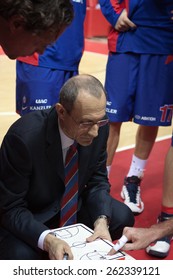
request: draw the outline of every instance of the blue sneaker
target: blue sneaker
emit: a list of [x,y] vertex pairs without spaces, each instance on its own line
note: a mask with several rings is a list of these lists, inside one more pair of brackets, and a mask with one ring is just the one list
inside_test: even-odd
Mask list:
[[[146,251],[149,255],[161,258],[164,258],[168,256],[170,250],[170,246],[172,238],[172,236],[166,236],[158,240],[154,243],[149,245],[146,249]],[[168,219],[173,218],[173,216],[168,215],[165,216],[161,214],[158,218],[158,223],[162,222]]]
[[141,199],[140,194],[140,187],[141,179],[136,176],[133,176],[129,177],[125,177],[124,182],[124,184],[121,192],[121,196],[124,200],[124,203],[131,209],[134,214],[140,214],[144,209],[144,204]]

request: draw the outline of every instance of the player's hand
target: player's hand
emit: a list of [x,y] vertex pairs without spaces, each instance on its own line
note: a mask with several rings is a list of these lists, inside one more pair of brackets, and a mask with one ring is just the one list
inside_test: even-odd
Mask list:
[[[108,255],[113,255],[118,251],[113,250],[115,249],[113,247],[108,253]],[[123,251],[123,248],[122,249]]]
[[124,9],[118,19],[116,23],[115,28],[118,32],[124,32],[130,30],[128,29],[133,29],[138,27],[128,18],[127,14],[127,10],[125,9]]
[[63,240],[60,239],[52,235],[48,234],[47,234],[44,241],[44,250],[48,252],[50,260],[62,260],[64,256],[64,254],[68,254],[68,259],[71,260],[73,259],[73,254],[72,254],[70,246]]
[[122,235],[120,239],[114,244],[112,249],[108,252],[108,255],[112,255],[116,253],[118,251],[123,248],[126,243],[128,242],[128,238],[124,235]]
[[108,240],[111,242],[112,242],[112,240],[108,229],[106,220],[101,218],[97,220],[96,221],[94,224],[94,232],[91,236],[86,239],[87,242],[91,242],[97,239],[98,238],[100,238]]
[[125,250],[137,250],[146,248],[150,243],[154,241],[155,230],[154,227],[146,228],[124,227],[123,234],[127,237],[130,242],[125,244],[122,249]]

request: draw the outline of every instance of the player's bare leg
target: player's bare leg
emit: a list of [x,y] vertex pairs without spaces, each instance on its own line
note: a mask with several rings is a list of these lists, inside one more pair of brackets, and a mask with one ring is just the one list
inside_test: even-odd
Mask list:
[[149,156],[155,142],[155,140],[157,136],[158,131],[158,127],[156,126],[147,126],[139,125],[136,135],[136,143],[134,153],[135,156],[142,160],[147,160]]
[[108,174],[110,169],[110,168],[112,164],[115,153],[118,146],[119,141],[120,131],[122,123],[117,122],[115,123],[110,123],[109,131],[109,135],[107,145],[107,152],[108,156],[107,158],[107,162]]
[[164,173],[163,189],[162,204],[163,205],[166,207],[170,207],[173,208],[173,146],[171,146],[167,154],[165,162]]

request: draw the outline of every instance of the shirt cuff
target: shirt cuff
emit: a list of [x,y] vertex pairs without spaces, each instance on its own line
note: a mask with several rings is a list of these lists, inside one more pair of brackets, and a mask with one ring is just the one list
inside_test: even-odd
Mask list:
[[38,241],[38,247],[43,250],[44,250],[43,243],[44,245],[44,240],[46,235],[50,233],[48,232],[51,232],[51,230],[47,230],[43,232],[42,233],[39,238]]

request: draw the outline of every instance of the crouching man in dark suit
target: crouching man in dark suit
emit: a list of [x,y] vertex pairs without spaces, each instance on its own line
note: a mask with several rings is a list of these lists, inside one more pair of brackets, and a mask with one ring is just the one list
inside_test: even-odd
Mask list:
[[[99,237],[107,239],[111,241],[120,237],[125,226],[133,226],[134,222],[133,214],[127,206],[111,197],[106,167],[106,148],[108,133],[108,120],[105,115],[106,97],[103,86],[95,77],[88,75],[79,75],[68,80],[61,90],[59,103],[47,110],[32,112],[16,121],[10,128],[4,138],[0,152],[0,259],[63,259],[63,255],[67,252],[69,260],[74,258],[69,246],[66,242],[50,234],[50,229],[75,223],[80,222],[94,229],[94,234],[87,239],[88,243]],[[66,206],[63,205],[66,192],[66,158],[69,149],[75,142],[78,159],[72,172],[77,168],[74,176],[77,180],[76,185],[77,189],[71,197],[67,193]],[[62,212],[67,210],[71,213]],[[73,201],[75,197],[77,204]]]

